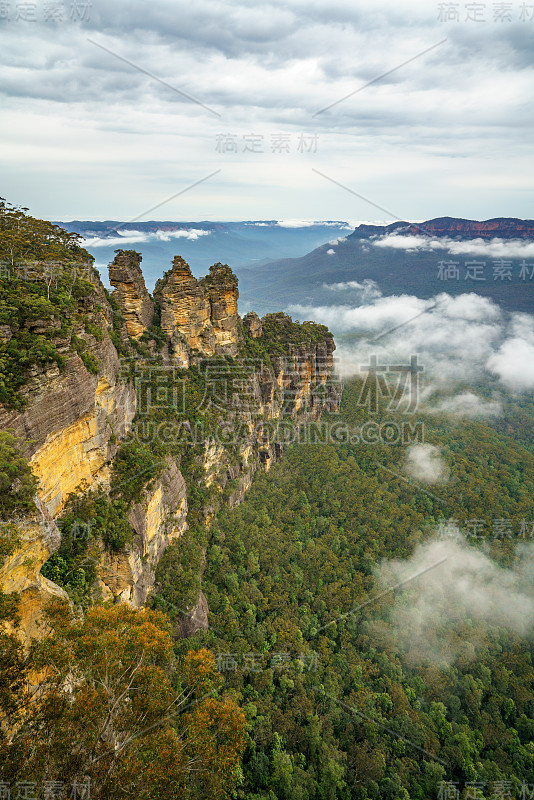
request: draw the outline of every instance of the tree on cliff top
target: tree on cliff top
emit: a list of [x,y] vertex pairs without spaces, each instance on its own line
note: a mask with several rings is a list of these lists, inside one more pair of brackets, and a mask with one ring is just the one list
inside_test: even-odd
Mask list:
[[28,209],[14,206],[8,202],[4,198],[0,198],[0,260],[13,265],[17,260],[30,259],[44,260],[59,259],[66,259],[72,261],[93,261],[92,257],[80,244],[82,237],[78,234],[69,232],[50,222],[32,217],[27,214]]

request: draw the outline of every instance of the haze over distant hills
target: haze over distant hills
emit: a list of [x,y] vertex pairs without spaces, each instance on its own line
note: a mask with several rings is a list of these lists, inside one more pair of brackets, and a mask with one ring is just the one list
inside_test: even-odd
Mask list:
[[193,221],[189,222],[156,221],[123,223],[115,221],[75,221],[59,224],[81,234],[105,281],[107,273],[106,265],[112,261],[117,248],[138,250],[143,256],[143,270],[149,290],[177,253],[190,263],[194,274],[203,275],[214,262],[228,263],[239,277],[241,313],[253,309],[261,314],[282,308],[293,310],[296,305],[303,306],[361,304],[363,284],[367,289],[375,284],[383,296],[408,294],[427,299],[446,291],[453,296],[473,292],[488,297],[509,311],[532,311],[534,284],[534,221],[511,218],[498,218],[482,221],[443,217],[419,223],[400,221],[389,224],[354,224],[344,221],[271,220],[232,222]]
[[85,239],[85,246],[94,257],[104,282],[108,279],[106,265],[113,260],[117,248],[137,250],[143,257],[143,271],[148,289],[152,290],[163,270],[170,268],[173,257],[179,253],[188,263],[197,277],[206,273],[211,265],[217,262],[228,263],[237,273],[241,267],[281,258],[301,256],[332,238],[352,231],[355,226],[343,221],[263,220],[257,221],[229,222],[194,221],[190,222],[150,221],[146,222],[90,221],[74,221],[57,223],[69,231],[80,233]]
[[421,298],[429,298],[444,292],[455,296],[472,292],[491,298],[505,309],[512,311],[532,311],[534,284],[534,221],[508,218],[497,218],[481,222],[445,217],[420,223],[398,222],[385,226],[362,224],[351,235],[334,238],[302,257],[279,259],[239,272],[241,303],[244,310],[250,305],[262,313],[280,306],[281,300],[287,309],[297,304],[303,306],[361,304],[362,290],[374,287],[383,295],[411,294]]

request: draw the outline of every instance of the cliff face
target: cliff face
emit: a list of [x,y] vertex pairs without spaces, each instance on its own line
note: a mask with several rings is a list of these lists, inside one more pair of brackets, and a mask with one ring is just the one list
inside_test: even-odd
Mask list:
[[169,458],[162,474],[152,491],[147,491],[142,499],[134,505],[129,514],[129,520],[137,536],[135,544],[124,552],[111,555],[101,548],[101,556],[98,587],[104,600],[127,602],[136,607],[143,605],[154,584],[156,567],[169,544],[182,535],[187,528],[187,485],[176,463]]
[[111,312],[99,280],[95,278],[97,295],[87,304],[100,324],[101,341],[82,327],[77,328],[77,338],[85,344],[85,352],[98,362],[98,374],[90,373],[79,354],[73,351],[70,339],[57,339],[57,350],[66,362],[62,370],[57,366],[33,367],[21,393],[27,403],[23,411],[9,410],[0,405],[0,429],[8,429],[24,441],[26,454],[39,481],[39,495],[51,515],[55,516],[61,511],[69,494],[83,485],[87,488],[106,481],[107,468],[117,450],[115,442],[124,436],[135,416],[136,398],[133,387],[119,379],[119,356],[109,336]]
[[42,566],[59,546],[61,537],[57,527],[37,497],[35,514],[16,524],[18,542],[15,549],[0,566],[0,589],[6,593],[16,593],[20,596],[19,609],[22,630],[27,641],[39,635],[39,625],[44,604],[52,597],[60,597],[67,599],[68,595],[65,591],[42,575],[40,571]]
[[326,396],[320,387],[324,388],[332,371],[334,346],[333,339],[312,345],[289,346],[289,356],[273,358],[273,365],[278,386],[282,388],[286,397],[294,398],[295,412],[302,410],[307,411],[310,418],[317,419],[325,408],[329,410],[335,410],[337,399],[335,395]]
[[[96,496],[114,503],[122,484],[113,483],[113,472],[126,436],[130,443],[127,458],[145,457],[146,447],[138,432],[160,420],[161,406],[158,400],[151,409],[141,404],[134,372],[139,369],[157,372],[175,366],[174,389],[187,374],[187,391],[200,402],[192,415],[202,423],[210,421],[199,442],[192,439],[192,421],[185,422],[189,443],[164,446],[158,437],[147,444],[164,458],[164,466],[155,473],[150,465],[137,493],[123,506],[134,539],[115,551],[104,545],[97,519],[91,553],[98,574],[91,591],[91,598],[142,605],[154,588],[157,567],[166,549],[188,531],[191,492],[206,498],[195,506],[195,525],[208,526],[221,503],[239,505],[258,470],[267,469],[282,453],[284,438],[280,431],[320,417],[324,411],[335,411],[340,402],[340,388],[330,384],[335,344],[327,330],[307,322],[302,327],[284,315],[269,315],[261,320],[252,312],[242,321],[237,314],[238,282],[228,266],[216,263],[202,280],[195,279],[185,261],[176,256],[172,269],[158,282],[154,296],[162,314],[160,338],[138,341],[158,319],[144,283],[138,254],[120,251],[110,267],[110,279],[115,288],[113,295],[124,320],[118,331],[112,308],[96,272],[91,277],[92,290],[78,300],[80,314],[74,318],[74,338],[61,338],[61,320],[51,320],[58,332],[55,342],[64,364],[33,368],[21,390],[27,405],[19,411],[0,406],[0,429],[9,428],[23,441],[25,453],[38,480],[35,519],[18,520],[23,530],[18,547],[0,568],[0,590],[20,592],[24,637],[36,634],[40,612],[48,596],[66,593],[39,572],[61,543],[61,533],[54,521],[63,513],[68,496],[99,488]],[[207,625],[208,606],[200,592],[179,627],[183,636]],[[221,381],[234,386],[222,404],[212,397],[209,368],[226,369]],[[117,347],[135,369],[126,374]],[[183,422],[177,409],[162,418]],[[44,323],[37,320],[32,329],[37,332]],[[198,367],[198,378],[191,377],[191,370]]]
[[[116,382],[112,375],[101,375],[97,381],[92,375],[82,384],[87,396],[85,407],[79,409],[80,413],[70,422],[50,432],[30,460],[34,473],[39,480],[39,494],[51,514],[59,514],[69,494],[82,486],[91,488],[98,484],[106,484],[109,472],[109,465],[116,450],[116,444],[111,441],[112,434],[120,440],[128,429],[135,414],[135,395],[129,387]],[[61,398],[62,386],[57,386],[55,394]],[[72,411],[64,417],[65,422],[73,415]]]
[[[10,409],[0,404],[0,429],[5,429],[17,436],[38,482],[35,513],[30,518],[13,520],[20,532],[21,546],[0,566],[0,590],[20,592],[22,628],[28,638],[36,633],[41,609],[49,596],[67,594],[40,573],[42,566],[59,547],[62,537],[54,521],[62,511],[69,494],[100,486],[107,490],[110,468],[120,440],[129,429],[136,412],[136,396],[133,386],[119,378],[119,356],[110,336],[113,314],[98,274],[90,270],[87,294],[78,299],[76,312],[67,311],[72,332],[65,337],[60,319],[32,320],[25,324],[32,336],[58,334],[51,339],[64,364],[61,369],[57,364],[31,367],[19,393],[25,404],[23,410]],[[93,363],[99,366],[94,372],[87,368]],[[10,327],[8,340],[17,333]],[[80,353],[74,349],[73,342],[79,347]]]
[[534,223],[529,220],[522,220],[510,218],[497,218],[483,221],[449,218],[439,218],[425,222],[420,225],[410,225],[408,233],[419,233],[423,232],[428,235],[445,236],[453,238],[470,239],[480,238],[486,240],[490,240],[494,238],[511,239],[534,239]]
[[317,342],[309,341],[296,344],[284,342],[284,336],[296,326],[289,317],[283,314],[267,315],[261,322],[257,316],[251,337],[268,347],[260,335],[264,324],[272,324],[280,335],[286,355],[272,355],[265,359],[242,359],[242,369],[234,379],[240,390],[220,413],[221,428],[218,436],[207,437],[202,453],[201,464],[206,485],[215,487],[231,508],[241,503],[258,470],[268,470],[272,464],[281,457],[285,443],[289,443],[299,426],[318,419],[326,412],[338,412],[341,398],[341,385],[332,381],[334,342],[330,335]]
[[212,267],[210,276],[198,282],[192,274],[189,266],[181,257],[175,257],[172,269],[156,285],[154,295],[161,308],[161,327],[168,340],[168,349],[171,360],[182,368],[198,361],[198,355],[209,356],[216,354],[237,355],[237,304],[238,296],[237,281],[229,268],[219,264]]

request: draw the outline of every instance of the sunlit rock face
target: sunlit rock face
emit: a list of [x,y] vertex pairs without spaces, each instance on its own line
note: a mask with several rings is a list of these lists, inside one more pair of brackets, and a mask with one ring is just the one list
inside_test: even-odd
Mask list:
[[246,314],[243,318],[243,323],[245,328],[249,334],[253,338],[257,338],[261,336],[262,332],[262,324],[260,319],[258,315],[253,311]]
[[210,274],[202,279],[201,283],[208,295],[210,303],[210,316],[215,338],[216,352],[233,356],[237,355],[238,331],[237,325],[238,315],[238,297],[239,297],[237,280],[231,269],[226,265],[218,263],[210,268]]
[[45,441],[30,460],[33,472],[39,480],[39,495],[52,515],[60,513],[69,495],[80,487],[90,489],[97,485],[106,485],[109,474],[109,465],[116,450],[116,445],[110,442],[112,433],[122,435],[128,428],[135,413],[135,397],[130,388],[120,384],[110,385],[103,376],[97,383],[94,393],[93,406],[89,411],[64,427],[47,435]]
[[46,368],[33,368],[23,389],[27,402],[24,412],[0,408],[0,429],[8,429],[25,441],[25,449],[34,473],[39,480],[38,493],[50,514],[55,517],[62,509],[69,494],[83,486],[89,488],[106,481],[109,465],[117,449],[117,443],[128,431],[136,412],[136,398],[133,386],[120,379],[119,358],[110,338],[106,335],[101,342],[87,336],[88,351],[98,359],[100,370],[98,375],[89,372],[78,354],[71,351],[66,342],[63,351],[66,360],[65,369],[59,370],[56,365]]
[[188,367],[200,356],[210,356],[218,354],[236,355],[238,339],[237,322],[237,308],[238,294],[237,281],[230,268],[219,263],[210,268],[210,275],[199,281],[192,275],[190,266],[178,255],[174,259],[172,268],[156,285],[154,295],[161,308],[161,328],[168,338],[169,356],[179,367]]
[[133,251],[126,251],[120,250],[109,268],[109,280],[115,290],[112,294],[118,305],[124,318],[128,335],[135,339],[139,339],[148,329],[152,323],[154,315],[154,304],[148,293],[140,266],[141,260],[140,254]]
[[129,515],[129,520],[136,534],[136,540],[132,546],[117,554],[110,554],[101,549],[101,557],[99,567],[99,586],[103,599],[125,602],[136,607],[143,605],[154,585],[156,567],[169,544],[181,537],[187,528],[187,488],[185,480],[175,462],[169,458],[161,477],[150,491],[145,492],[144,496],[132,508]]
[[25,519],[13,522],[13,530],[16,531],[17,543],[14,550],[0,565],[0,591],[7,593],[17,593],[19,597],[20,635],[25,645],[29,645],[31,639],[40,635],[43,610],[47,602],[54,597],[67,598],[66,592],[41,574],[41,567],[59,547],[61,539],[60,531],[40,501],[36,498],[35,513]]

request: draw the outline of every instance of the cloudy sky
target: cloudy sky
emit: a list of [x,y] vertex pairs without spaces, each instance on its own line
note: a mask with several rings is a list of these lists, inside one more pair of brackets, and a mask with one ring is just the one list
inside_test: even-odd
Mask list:
[[424,0],[276,0],[260,3],[255,0],[124,0],[84,2],[80,0],[6,0],[0,4],[0,59],[2,63],[2,196],[29,207],[35,215],[56,219],[328,219],[419,220],[447,214],[482,219],[494,216],[532,217],[532,128],[534,6],[522,1],[450,4]]

